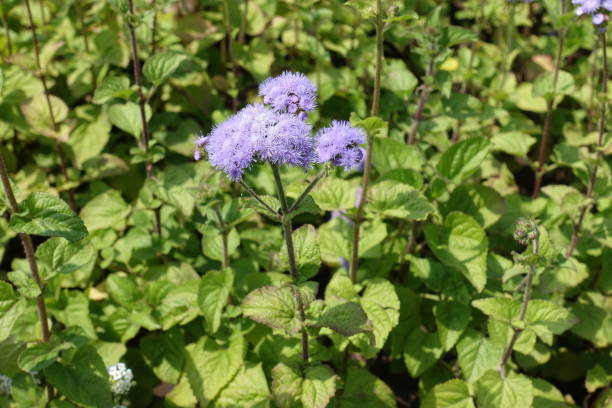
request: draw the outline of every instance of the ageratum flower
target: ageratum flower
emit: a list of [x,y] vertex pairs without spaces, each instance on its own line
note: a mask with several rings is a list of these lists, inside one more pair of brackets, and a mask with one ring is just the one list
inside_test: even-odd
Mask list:
[[276,112],[260,104],[248,106],[213,129],[208,136],[201,137],[196,140],[196,151],[193,156],[197,160],[202,159],[202,149],[207,152],[210,163],[218,169],[223,171],[234,181],[241,180],[245,170],[257,161],[268,162],[278,165],[286,164],[308,168],[313,161],[314,143],[311,133],[311,126],[294,115]]
[[363,150],[359,148],[359,145],[365,143],[366,139],[365,132],[361,129],[350,126],[349,122],[343,121],[332,121],[331,126],[320,130],[317,136],[317,144],[316,153],[318,162],[323,163],[330,162],[337,166],[341,166],[348,170],[356,167],[360,164],[364,157]]
[[133,374],[131,370],[123,363],[119,363],[114,365],[107,368],[108,373],[110,378],[111,392],[116,395],[120,395],[127,394],[133,385]]
[[580,16],[586,14],[592,15],[592,21],[594,25],[600,25],[609,19],[608,13],[612,10],[612,0],[572,0],[572,3],[578,6],[575,11],[576,15]]
[[[316,86],[302,73],[294,73],[286,71],[280,75],[266,79],[259,87],[259,94],[263,97],[264,103],[272,106],[275,111],[294,114],[300,111],[306,112],[314,110],[316,106],[317,92]],[[300,115],[301,118],[305,118],[305,115]]]

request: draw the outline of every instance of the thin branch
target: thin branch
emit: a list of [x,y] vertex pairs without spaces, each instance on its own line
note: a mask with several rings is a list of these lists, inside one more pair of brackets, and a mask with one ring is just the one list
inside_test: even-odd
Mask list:
[[[566,253],[566,257],[571,257],[575,251],[586,213],[590,208],[597,176],[598,167],[603,153],[603,142],[606,131],[606,101],[602,99],[600,107],[599,130],[598,140],[596,149],[595,160],[589,181],[586,194],[587,204],[582,207],[580,213],[578,220],[574,226],[571,241]],[[603,53],[603,61],[601,94],[604,99],[607,94],[608,68],[606,44],[606,35],[605,31],[601,33],[601,46]]]
[[[281,221],[283,229],[283,233],[287,248],[289,268],[294,285],[298,283],[298,272],[292,236],[292,223],[282,182],[277,165],[271,165],[278,194],[279,200],[281,204]],[[301,335],[302,347],[302,357],[304,364],[308,364],[309,356],[308,334],[304,323],[306,319],[303,301],[300,293],[296,287],[292,287],[292,292],[297,304],[299,315],[302,325]]]
[[264,201],[259,196],[252,188],[242,181],[238,181],[245,190],[257,201],[265,208],[273,214],[278,215],[280,215],[279,211],[274,209],[271,207]]
[[[541,185],[548,154],[548,147],[550,135],[550,130],[555,97],[559,73],[562,62],[565,33],[566,29],[562,26],[559,30],[559,40],[554,69],[552,87],[552,95],[547,102],[547,110],[544,123],[542,141],[540,145],[538,164],[538,167],[535,174],[534,187],[531,198],[536,198],[541,190]],[[565,0],[561,0],[561,12],[563,15],[565,8]]]
[[[519,315],[519,321],[524,322],[529,302],[531,298],[533,279],[536,271],[536,267],[530,264],[528,273],[526,278],[525,289]],[[523,329],[514,327],[510,342],[503,355],[500,363],[498,367],[498,371],[503,379],[506,377],[506,369],[505,371],[506,364],[512,353],[514,347]],[[537,237],[532,241],[533,253],[537,255],[539,251],[539,237]]]
[[243,0],[244,8],[243,12],[241,16],[241,22],[238,40],[240,44],[244,44],[245,43],[245,39],[248,20],[249,0]]
[[[428,95],[431,90],[429,85],[423,84],[421,88],[421,93],[419,97],[416,111],[411,125],[411,129],[407,140],[407,144],[414,144],[416,140],[416,136],[418,132],[418,128],[422,119],[422,117],[426,101]],[[426,79],[431,77],[433,75],[435,55],[431,55],[430,57],[425,75]]]
[[322,178],[326,175],[326,170],[324,169],[315,177],[302,193],[290,207],[288,210],[288,213],[292,213],[294,210],[298,208],[301,203]]
[[[44,295],[44,284],[41,279],[38,270],[33,246],[31,238],[28,234],[24,233],[19,234],[21,240],[32,277],[41,292],[36,298],[39,318],[41,324],[42,338],[42,342],[48,342],[50,337],[50,333]],[[7,199],[9,209],[12,214],[19,212],[18,204],[14,195],[9,179],[7,170],[1,148],[0,150],[0,177],[5,195]],[[47,384],[47,392],[50,400],[52,398],[53,390],[50,384]]]
[[[374,145],[374,135],[369,135],[368,146],[364,166],[364,173],[362,181],[361,192],[353,225],[352,244],[352,249],[350,267],[351,282],[355,283],[357,279],[357,274],[359,258],[359,249],[360,231],[361,225],[364,220],[363,212],[366,204],[371,170],[372,153]],[[380,82],[382,67],[383,55],[384,25],[382,11],[382,0],[377,0],[376,31],[376,70],[371,109],[371,116],[378,116],[380,93]]]
[[[35,54],[35,58],[37,70],[37,74],[42,83],[45,97],[48,109],[53,130],[56,134],[59,130],[51,102],[50,94],[40,60],[40,49],[35,25],[33,19],[29,0],[24,0],[26,7],[31,30]],[[62,173],[66,182],[69,182],[66,161],[64,153],[59,141],[56,140],[55,147],[59,159]],[[73,189],[69,188],[68,191],[69,203],[73,210],[77,212],[77,207]]]
[[[142,75],[134,24],[135,12],[134,14],[133,0],[128,0],[128,4],[129,14],[127,20],[128,29],[130,37],[133,71],[137,88],[137,93],[139,101],[139,107],[142,126],[142,141],[146,157],[146,162],[145,162],[147,178],[154,180],[153,169],[153,165],[149,156],[149,142],[150,136],[146,114],[146,99],[142,89]],[[159,235],[161,232],[160,208],[155,208],[155,232]]]
[[398,282],[403,282],[405,278],[406,274],[406,259],[412,252],[416,243],[417,230],[418,224],[417,222],[413,222],[411,227],[410,232],[409,238],[402,254],[401,259],[399,270],[398,278]]

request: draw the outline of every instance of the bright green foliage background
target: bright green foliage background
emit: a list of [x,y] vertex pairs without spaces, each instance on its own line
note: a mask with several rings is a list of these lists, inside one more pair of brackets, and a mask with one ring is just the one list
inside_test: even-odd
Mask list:
[[[0,373],[13,378],[12,397],[0,396],[0,407],[45,407],[45,381],[55,388],[54,408],[85,407],[110,408],[113,404],[105,367],[123,361],[134,371],[136,385],[123,401],[130,407],[424,407],[428,408],[603,407],[610,402],[612,323],[612,194],[609,129],[605,137],[592,199],[585,194],[595,159],[599,105],[612,99],[599,93],[602,54],[589,19],[576,19],[567,0],[567,13],[561,16],[557,0],[511,5],[502,0],[477,1],[385,0],[384,60],[379,118],[368,118],[375,66],[374,1],[304,0],[135,0],[137,43],[142,64],[146,117],[151,135],[148,155],[141,141],[142,125],[130,53],[126,0],[31,0],[43,67],[58,128],[54,130],[38,73],[26,11],[22,0],[1,1],[0,142],[19,204],[19,212],[0,219]],[[333,210],[352,217],[362,173],[333,170],[312,192],[293,221],[300,281],[311,280],[299,288],[307,306],[311,364],[300,367],[300,329],[279,222],[205,160],[193,162],[194,139],[231,114],[234,97],[240,107],[258,100],[257,83],[284,70],[303,71],[319,88],[319,110],[308,118],[317,129],[338,118],[366,128],[373,143],[373,171],[361,237],[357,283],[352,284],[343,261],[351,257],[352,229],[345,219],[329,217]],[[526,250],[511,238],[516,219],[532,215],[541,221],[540,261],[526,319],[519,322],[520,284],[528,269],[512,256]],[[35,301],[41,290],[32,279],[17,236],[20,231],[33,235],[52,331],[51,341],[43,344]],[[547,102],[553,98],[550,153],[541,194],[530,199]],[[254,166],[244,179],[278,209],[270,167]],[[282,168],[289,198],[296,198],[316,172]],[[497,369],[514,327],[523,329],[502,379]],[[551,82],[560,29],[567,33],[556,93]],[[421,93],[428,91],[414,146],[406,144]],[[565,257],[576,221],[584,205],[589,205],[573,257]],[[66,153],[68,180],[62,175],[56,145]],[[224,234],[231,268],[222,267]],[[75,192],[77,214],[68,207],[69,189]],[[153,177],[146,179],[145,161],[153,162]],[[229,7],[229,29],[224,22],[224,5]],[[0,193],[0,210],[6,211],[6,197]],[[154,232],[157,210],[162,231]],[[449,140],[460,125],[459,142]],[[612,128],[608,106],[607,129]]]

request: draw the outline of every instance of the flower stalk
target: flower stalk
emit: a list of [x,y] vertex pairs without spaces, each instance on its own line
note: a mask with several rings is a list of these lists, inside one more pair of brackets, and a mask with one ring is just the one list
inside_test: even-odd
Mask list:
[[[368,137],[368,148],[366,152],[361,189],[361,193],[357,204],[357,208],[353,224],[352,247],[350,270],[351,281],[356,284],[359,258],[359,251],[360,229],[364,219],[364,209],[366,204],[371,170],[372,153],[374,145],[374,139],[372,133]],[[382,10],[382,0],[377,0],[376,29],[376,61],[374,85],[370,116],[378,116],[380,99],[381,85],[381,78],[383,55],[384,25]]]
[[[60,130],[56,121],[49,90],[47,84],[46,79],[40,60],[40,48],[37,35],[36,27],[34,23],[29,0],[24,0],[26,6],[34,48],[37,74],[43,86],[44,93],[53,131],[56,133]],[[65,182],[69,182],[65,155],[59,141],[56,140],[55,147],[60,163],[61,169]],[[68,194],[69,204],[74,211],[77,211],[77,206],[73,188],[67,190]]]
[[603,143],[606,132],[606,103],[605,98],[607,94],[608,68],[606,44],[606,33],[602,30],[600,43],[602,48],[603,58],[602,80],[601,89],[601,95],[603,99],[600,103],[600,114],[598,127],[599,129],[594,163],[587,187],[586,198],[587,204],[582,207],[577,221],[574,226],[570,244],[566,253],[567,258],[572,257],[576,248],[586,213],[590,208],[593,196],[599,164],[603,153]]
[[[547,108],[543,130],[542,141],[540,145],[538,165],[535,175],[534,184],[534,188],[532,194],[532,198],[536,198],[541,190],[541,185],[547,159],[548,151],[548,147],[550,136],[550,131],[552,116],[554,109],[555,97],[559,73],[562,64],[564,43],[565,35],[566,31],[564,27],[560,27],[559,32],[559,40],[554,69],[552,85],[552,94],[547,103]],[[565,12],[565,0],[560,0],[561,8],[561,15]]]
[[[532,292],[533,278],[536,271],[536,267],[534,263],[531,263],[525,280],[521,283],[525,288],[519,314],[519,321],[524,322]],[[514,327],[511,339],[506,349],[498,366],[498,371],[503,379],[506,377],[506,365],[508,360],[511,356],[513,349],[523,330],[522,328]],[[532,244],[533,254],[537,256],[539,249],[539,234],[535,221],[532,225],[533,230],[529,235]]]
[[[149,154],[149,142],[150,136],[145,108],[146,104],[146,98],[143,92],[142,85],[142,74],[137,43],[134,23],[135,15],[134,11],[133,0],[128,0],[128,10],[129,14],[127,20],[128,29],[130,37],[131,51],[133,71],[137,88],[137,92],[139,103],[139,108],[142,127],[142,142],[146,157],[145,163],[147,178],[154,180],[153,169],[153,164],[150,159]],[[154,210],[155,216],[155,232],[159,235],[161,231],[160,208],[159,207]]]
[[[280,214],[280,218],[283,230],[283,234],[287,247],[288,259],[290,274],[294,284],[298,284],[298,273],[292,236],[292,228],[291,213],[289,210],[280,174],[277,166],[272,164],[272,169],[279,199],[281,205]],[[306,319],[303,301],[301,295],[294,286],[292,290],[298,307],[299,316],[302,323],[301,337],[302,347],[302,358],[305,364],[308,363],[309,357],[308,334],[304,324]]]

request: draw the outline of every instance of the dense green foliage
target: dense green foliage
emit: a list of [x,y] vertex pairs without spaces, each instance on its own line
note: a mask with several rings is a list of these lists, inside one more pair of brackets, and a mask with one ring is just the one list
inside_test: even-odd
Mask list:
[[[612,359],[612,187],[609,156],[612,89],[605,62],[606,35],[593,27],[590,18],[576,18],[570,0],[538,0],[529,4],[499,0],[133,0],[1,0],[0,149],[9,176],[0,195],[0,407],[273,407],[354,407],[499,408],[604,407],[611,403]],[[284,70],[304,72],[319,88],[318,109],[307,118],[316,130],[340,118],[368,132],[366,169],[350,171],[323,165],[308,171],[281,165],[280,173],[290,207],[322,168],[324,177],[292,211],[283,211],[272,166],[260,164],[246,171],[244,182],[260,195],[261,203],[205,160],[193,161],[194,140],[246,104],[258,101],[257,83]],[[113,393],[107,368],[121,361],[133,371],[134,387],[125,395]],[[283,239],[283,227],[292,231],[293,245]]]

